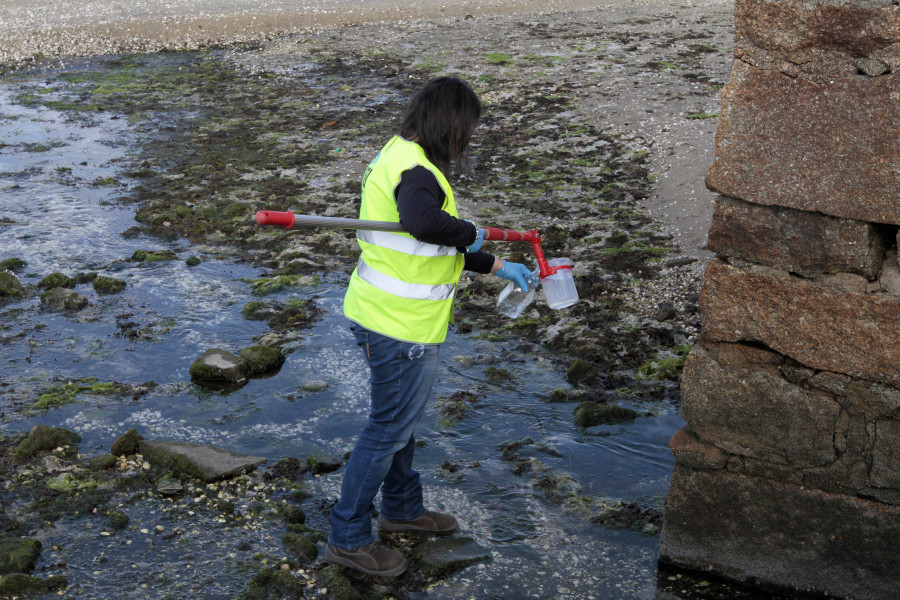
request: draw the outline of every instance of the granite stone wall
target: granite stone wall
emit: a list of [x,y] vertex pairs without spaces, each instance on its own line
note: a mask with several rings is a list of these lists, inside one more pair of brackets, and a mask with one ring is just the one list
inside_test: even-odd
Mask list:
[[702,336],[685,363],[682,386],[685,426],[670,441],[676,463],[666,504],[660,560],[749,582],[848,598],[886,600],[900,597],[900,267],[897,250],[900,221],[900,2],[896,0],[735,0],[735,61],[723,94],[714,161],[707,176],[707,186],[720,194],[709,234],[709,248],[718,255],[708,266],[701,296]]

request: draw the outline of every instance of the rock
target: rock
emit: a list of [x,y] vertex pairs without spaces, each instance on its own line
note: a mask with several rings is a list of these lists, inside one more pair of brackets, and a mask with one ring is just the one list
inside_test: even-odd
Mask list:
[[61,288],[72,288],[74,285],[74,280],[62,273],[58,272],[53,272],[42,279],[37,285],[38,288],[46,290],[58,287]]
[[303,584],[287,570],[263,568],[259,570],[240,597],[243,600],[264,600],[275,597],[280,598],[298,599],[303,597]]
[[0,271],[9,270],[7,271],[16,272],[22,269],[27,266],[27,262],[21,259],[13,257],[0,261]]
[[491,557],[490,552],[476,543],[471,537],[450,537],[426,541],[415,546],[408,553],[409,558],[415,561],[421,571],[428,575],[443,578],[457,571],[475,563],[489,561]]
[[[858,57],[896,56],[897,31],[900,27],[900,19],[889,1],[856,0],[837,3],[819,1],[806,3],[794,1],[780,2],[765,2],[761,0],[736,0],[735,5],[735,55],[760,68],[775,70],[784,69],[786,60],[798,76],[824,82],[834,77],[852,77],[860,67]],[[884,62],[873,58],[867,58],[866,62]]]
[[191,443],[141,440],[139,444],[140,453],[153,464],[161,468],[168,469],[177,474],[190,476],[210,482],[243,474],[266,462],[265,458],[241,454],[215,446]]
[[31,430],[26,438],[20,442],[15,451],[15,456],[22,460],[30,458],[43,451],[51,451],[60,447],[67,448],[66,455],[74,455],[77,451],[77,444],[82,441],[80,435],[65,429],[36,424]]
[[300,507],[293,504],[284,504],[282,508],[282,512],[285,522],[289,524],[304,524],[307,518],[305,512]]
[[99,294],[115,294],[121,292],[126,286],[126,281],[101,275],[99,275],[93,278],[92,285],[95,291]]
[[248,370],[248,375],[253,375],[267,373],[276,370],[281,367],[285,360],[285,355],[278,349],[262,345],[256,345],[243,349],[240,353],[239,357],[246,362]]
[[704,444],[685,427],[675,432],[669,443],[669,448],[675,457],[676,461],[694,470],[716,470],[724,468],[727,462],[728,458],[724,452],[712,445]]
[[[882,295],[843,292],[817,284],[815,280],[805,280],[793,277],[783,271],[762,267],[737,268],[713,259],[707,267],[701,303],[703,315],[703,339],[707,341],[744,342],[758,342],[808,367],[896,385],[900,383],[900,319],[900,298]],[[785,327],[786,319],[797,326]]]
[[0,273],[0,299],[13,298],[24,295],[25,290],[15,275],[8,271],[2,270]]
[[873,485],[886,488],[900,489],[900,421],[883,419],[876,422],[871,475]]
[[301,391],[309,393],[316,393],[324,390],[330,387],[329,383],[325,381],[313,381],[303,385],[299,388]]
[[304,535],[292,533],[289,533],[282,536],[282,545],[288,551],[302,558],[306,562],[312,562],[318,555],[318,550],[314,542]]
[[578,358],[571,363],[566,374],[566,381],[572,385],[587,384],[594,382],[599,377],[596,368],[588,361]]
[[170,474],[164,476],[157,482],[156,489],[162,496],[174,496],[183,492],[184,487],[180,481]]
[[335,457],[323,454],[313,454],[307,457],[307,463],[313,474],[323,474],[335,471],[341,468],[342,464],[343,464],[341,460]]
[[40,298],[41,305],[50,310],[69,311],[75,311],[80,310],[86,307],[90,304],[89,300],[83,295],[70,289],[59,287],[54,287],[43,293]]
[[136,250],[130,259],[135,262],[156,262],[172,260],[177,260],[177,256],[173,250]]
[[900,507],[860,498],[828,493],[798,485],[718,471],[697,471],[676,463],[665,505],[660,557],[663,562],[727,576],[732,579],[763,581],[782,587],[800,590],[828,590],[828,596],[880,600],[891,600],[896,597],[897,558],[900,554],[900,537],[897,532],[900,521]]
[[8,575],[0,576],[0,595],[4,598],[19,598],[24,596],[45,594],[54,591],[64,589],[68,586],[67,580],[61,576],[52,576],[47,580],[22,573],[14,573]]
[[280,307],[273,301],[268,301],[257,300],[246,303],[240,312],[245,319],[252,320],[266,320],[273,317],[278,311]]
[[135,428],[131,428],[124,434],[114,441],[111,447],[111,454],[115,456],[125,456],[137,454],[139,450],[139,442],[144,439]]
[[107,525],[114,530],[120,530],[126,528],[130,523],[130,519],[124,512],[117,510],[110,510],[107,516]]
[[671,268],[677,268],[687,266],[696,262],[697,262],[697,259],[693,257],[676,257],[665,261],[665,266]]
[[576,390],[561,388],[556,388],[550,392],[545,401],[549,403],[563,403],[576,401],[580,398],[581,394]]
[[722,257],[735,257],[742,260],[782,269],[810,277],[823,273],[848,272],[874,279],[880,270],[887,240],[885,229],[877,224],[832,217],[826,215],[792,209],[752,204],[731,198],[720,197],[717,201],[708,238],[708,248]]
[[118,461],[117,457],[111,454],[105,454],[92,458],[89,463],[89,468],[93,471],[104,471],[115,466]]
[[215,382],[220,381],[236,383],[245,380],[250,371],[249,366],[246,360],[223,349],[214,348],[206,351],[191,364],[189,371],[192,381],[199,382]]
[[682,414],[690,431],[701,441],[735,455],[751,457],[800,469],[827,465],[836,459],[835,438],[841,433],[836,429],[842,406],[833,396],[813,390],[807,390],[786,380],[777,369],[750,368],[720,363],[713,359],[701,344],[696,344],[686,361],[682,379]]
[[363,600],[363,596],[355,587],[351,579],[344,574],[346,568],[336,564],[332,564],[323,568],[319,573],[319,580],[323,587],[328,588],[328,595],[335,600]]
[[635,419],[637,415],[635,411],[621,406],[604,404],[592,401],[586,401],[579,404],[574,411],[574,421],[577,426],[585,428],[603,424],[629,422]]
[[194,266],[198,266],[202,262],[200,258],[192,255],[193,256],[189,256],[185,261],[185,265],[193,267]]
[[263,480],[270,481],[280,478],[285,478],[291,481],[300,481],[305,473],[309,471],[309,465],[307,461],[292,457],[283,457],[271,467],[263,474]]
[[0,539],[0,574],[31,572],[35,567],[43,546],[39,540],[30,538],[5,537]]
[[280,596],[294,599],[298,599],[304,597],[304,583],[295,577],[288,570],[277,570],[272,575],[269,585],[280,593]]
[[[718,122],[715,159],[707,174],[706,187],[723,195],[759,204],[782,206],[849,219],[900,225],[900,178],[890,166],[900,164],[900,145],[896,140],[896,128],[887,125],[900,122],[900,104],[896,100],[900,72],[873,78],[854,78],[856,67],[850,75],[818,84],[775,72],[759,70],[741,60],[734,60],[731,76],[722,93],[723,106]],[[873,124],[860,136],[860,123]]]
[[661,322],[673,319],[676,316],[677,312],[674,306],[669,303],[664,302],[659,304],[656,316],[656,320]]

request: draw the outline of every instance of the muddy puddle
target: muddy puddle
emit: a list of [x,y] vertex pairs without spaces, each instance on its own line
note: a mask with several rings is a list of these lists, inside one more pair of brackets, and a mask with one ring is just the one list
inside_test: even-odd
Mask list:
[[[87,458],[109,452],[111,442],[134,426],[145,438],[208,443],[269,460],[323,453],[340,457],[350,450],[367,411],[366,372],[339,308],[355,252],[352,233],[259,230],[249,217],[260,207],[354,217],[359,174],[392,127],[399,106],[428,74],[373,55],[286,61],[274,57],[262,71],[252,48],[217,51],[87,59],[60,69],[50,66],[0,78],[0,259],[21,258],[13,270],[28,293],[0,304],[0,433],[12,436],[37,424],[61,426],[83,436],[78,450]],[[548,310],[540,293],[533,308],[515,323],[501,322],[491,309],[501,285],[478,277],[464,281],[458,312],[460,324],[442,348],[442,374],[419,432],[417,458],[429,505],[456,513],[463,527],[492,557],[438,581],[414,573],[381,595],[416,598],[652,598],[657,594],[660,511],[673,462],[667,441],[682,424],[677,405],[677,378],[657,372],[687,338],[678,331],[639,337],[636,317],[610,317],[620,306],[596,300],[603,290],[652,276],[662,241],[633,209],[644,177],[640,160],[594,130],[546,121],[566,107],[558,95],[534,89],[529,96],[496,100],[495,107],[524,101],[531,107],[514,125],[492,116],[460,187],[481,200],[472,212],[501,226],[521,227],[547,207],[536,201],[505,202],[527,183],[572,202],[584,202],[584,180],[595,192],[579,223],[605,223],[592,242],[551,221],[547,253],[582,260],[580,305],[562,312]],[[284,525],[274,509],[289,501],[302,507],[313,530],[327,531],[327,510],[338,495],[341,472],[306,478],[299,496],[258,474],[222,484],[189,483],[182,497],[163,498],[151,488],[115,492],[85,509],[56,509],[34,497],[29,470],[18,469],[7,485],[6,520],[43,543],[39,574],[65,576],[69,586],[60,595],[75,598],[235,598],[259,569],[283,558]],[[232,390],[208,390],[191,383],[187,368],[208,347],[238,351],[265,337],[283,349],[288,359],[279,371]],[[250,302],[286,303],[301,300],[316,308],[314,319],[293,330],[276,332],[264,321],[244,318]],[[54,271],[64,273],[89,304],[77,310],[52,311],[41,305],[39,282]],[[631,409],[636,417],[616,424],[576,427],[573,410],[586,398]],[[313,563],[292,568],[309,597],[329,597]],[[560,135],[583,142],[562,171],[553,160]],[[87,273],[125,281],[120,293],[99,293]],[[586,385],[573,380],[569,367],[577,357],[594,369]],[[520,175],[489,178],[502,157],[518,162]],[[114,508],[129,516],[130,526],[112,532],[104,515]],[[161,253],[168,260],[139,260],[138,251]],[[119,468],[141,471],[140,463]]]

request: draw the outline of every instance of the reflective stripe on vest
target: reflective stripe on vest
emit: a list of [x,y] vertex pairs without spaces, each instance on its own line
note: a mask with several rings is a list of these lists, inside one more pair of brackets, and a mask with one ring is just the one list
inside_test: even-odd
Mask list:
[[357,237],[360,241],[413,256],[430,257],[453,256],[458,253],[457,248],[421,242],[413,238],[388,232],[372,231],[357,231]]
[[452,299],[455,293],[456,286],[452,284],[432,285],[411,283],[403,281],[380,272],[366,264],[361,257],[357,263],[356,273],[362,280],[383,291],[405,298],[417,300],[435,300],[440,301]]

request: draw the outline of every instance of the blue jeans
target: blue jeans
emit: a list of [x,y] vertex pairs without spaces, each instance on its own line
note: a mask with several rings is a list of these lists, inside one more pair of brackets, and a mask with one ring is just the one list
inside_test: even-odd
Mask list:
[[403,342],[366,329],[355,323],[350,326],[358,344],[365,351],[370,370],[371,407],[367,423],[359,437],[345,469],[340,500],[332,509],[329,542],[338,549],[354,550],[373,541],[371,517],[374,499],[380,487],[382,493],[381,515],[392,521],[410,521],[425,513],[419,474],[411,467],[415,448],[414,429],[420,420],[431,394],[438,364],[440,345]]

